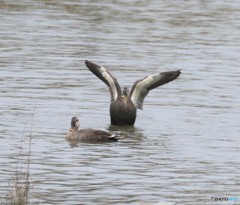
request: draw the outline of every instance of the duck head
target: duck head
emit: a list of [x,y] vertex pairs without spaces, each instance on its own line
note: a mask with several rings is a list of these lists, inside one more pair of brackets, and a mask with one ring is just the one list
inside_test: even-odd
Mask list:
[[69,131],[77,131],[79,129],[80,123],[77,117],[72,117],[71,122],[71,127]]
[[126,87],[124,87],[122,91],[122,96],[128,97],[127,96],[129,95],[129,89]]

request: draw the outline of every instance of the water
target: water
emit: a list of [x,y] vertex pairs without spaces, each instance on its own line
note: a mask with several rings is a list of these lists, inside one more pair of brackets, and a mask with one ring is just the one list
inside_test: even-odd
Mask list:
[[[175,202],[186,205],[199,204],[221,204],[212,201],[211,197],[240,197],[240,161],[239,157],[240,143],[240,107],[240,77],[239,60],[240,46],[239,27],[240,19],[239,15],[240,5],[237,1],[183,1],[106,1],[52,1],[48,0],[40,1],[25,0],[17,1],[0,1],[0,86],[1,129],[0,142],[0,195],[3,202],[15,170],[19,153],[19,146],[22,146],[23,164],[27,159],[29,136],[32,132],[31,158],[30,171],[32,185],[30,197],[31,204],[138,204],[164,202]],[[181,69],[182,73],[181,77],[173,82],[151,91],[144,101],[144,111],[139,111],[134,129],[122,129],[129,137],[116,143],[104,144],[82,144],[72,145],[65,141],[64,136],[70,125],[71,116],[79,116],[82,129],[88,127],[103,129],[109,129],[109,105],[110,97],[107,86],[86,69],[83,61],[87,59],[104,66],[110,70],[122,86],[132,86],[135,81],[153,73]],[[235,204],[229,201],[222,204]]]

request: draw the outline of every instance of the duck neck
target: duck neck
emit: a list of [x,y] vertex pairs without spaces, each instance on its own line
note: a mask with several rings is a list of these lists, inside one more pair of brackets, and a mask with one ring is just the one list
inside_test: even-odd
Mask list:
[[78,131],[78,128],[76,127],[71,127],[71,130],[74,131]]

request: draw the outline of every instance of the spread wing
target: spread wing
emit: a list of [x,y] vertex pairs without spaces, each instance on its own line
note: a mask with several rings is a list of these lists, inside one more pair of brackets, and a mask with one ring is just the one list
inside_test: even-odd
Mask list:
[[146,97],[149,91],[157,87],[172,81],[176,79],[181,73],[180,69],[176,71],[164,72],[151,75],[148,76],[141,80],[136,81],[133,86],[130,93],[131,100],[135,106],[137,108],[142,109],[143,105],[144,98]]
[[114,78],[108,70],[103,67],[86,60],[85,63],[89,70],[104,82],[109,88],[111,95],[111,102],[117,99],[117,97],[121,95],[121,89],[116,79],[117,78]]

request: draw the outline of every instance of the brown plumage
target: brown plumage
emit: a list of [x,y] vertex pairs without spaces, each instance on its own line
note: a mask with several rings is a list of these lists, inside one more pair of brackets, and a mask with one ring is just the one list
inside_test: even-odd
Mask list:
[[107,142],[116,141],[119,139],[119,135],[113,134],[109,132],[101,130],[89,129],[84,129],[78,130],[80,125],[79,121],[77,117],[72,117],[71,122],[71,127],[67,133],[65,137],[67,140],[71,140],[85,142]]

